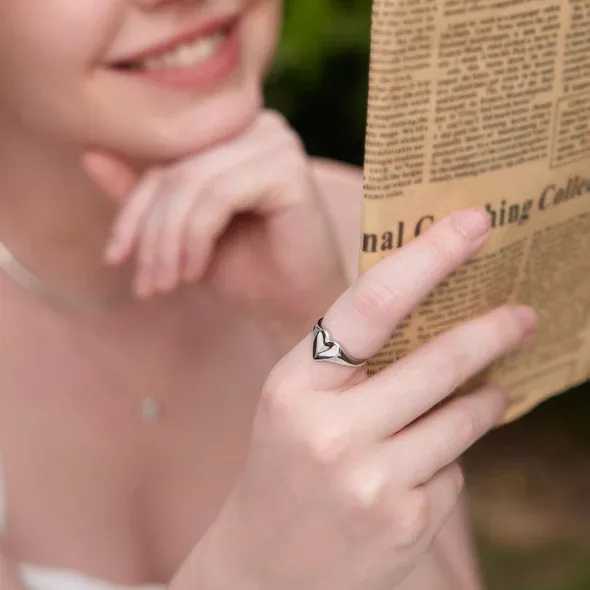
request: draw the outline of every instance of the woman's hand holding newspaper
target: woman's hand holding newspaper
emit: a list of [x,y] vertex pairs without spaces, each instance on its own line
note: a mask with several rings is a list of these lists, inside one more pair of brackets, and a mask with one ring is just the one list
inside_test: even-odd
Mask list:
[[[504,354],[530,340],[536,327],[535,313],[527,307],[503,307],[441,335],[375,376],[367,378],[363,369],[316,362],[312,359],[312,333],[291,351],[274,369],[265,385],[255,422],[247,466],[220,516],[181,573],[200,571],[202,590],[391,590],[404,580],[458,503],[463,481],[457,458],[500,420],[507,407],[507,393],[492,384],[455,399],[447,399],[461,384]],[[490,234],[487,214],[469,209],[450,216],[395,254],[375,265],[335,302],[325,316],[323,326],[349,356],[363,360],[378,352],[399,324],[437,284],[477,252]]]

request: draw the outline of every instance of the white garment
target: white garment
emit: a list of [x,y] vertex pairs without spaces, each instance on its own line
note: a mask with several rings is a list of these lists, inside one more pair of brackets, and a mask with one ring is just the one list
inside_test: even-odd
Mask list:
[[63,570],[26,565],[21,567],[21,578],[26,590],[165,590],[164,586],[155,585],[143,586],[121,586],[93,579],[78,573]]
[[[165,586],[159,585],[127,586],[123,586],[91,578],[80,573],[67,570],[29,565],[21,565],[19,571],[21,580],[26,590],[165,590]],[[5,485],[3,467],[0,458],[0,532],[5,530],[7,513]]]

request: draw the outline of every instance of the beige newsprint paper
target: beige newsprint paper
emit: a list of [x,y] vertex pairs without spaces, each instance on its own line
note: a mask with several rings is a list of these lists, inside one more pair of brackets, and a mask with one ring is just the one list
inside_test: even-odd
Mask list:
[[494,227],[491,241],[484,251],[441,286],[401,325],[385,348],[369,362],[369,371],[374,373],[438,333],[507,301],[534,305],[540,317],[540,328],[536,344],[494,366],[486,378],[509,386],[514,399],[506,421],[522,416],[544,399],[590,377],[590,0],[374,0],[371,48],[369,104],[366,142],[364,215],[360,267],[361,272],[420,233],[445,214],[471,204],[487,208]]

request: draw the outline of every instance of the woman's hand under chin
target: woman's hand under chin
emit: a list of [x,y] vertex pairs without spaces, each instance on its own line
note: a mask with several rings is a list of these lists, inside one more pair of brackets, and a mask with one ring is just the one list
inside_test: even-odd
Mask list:
[[143,298],[172,291],[183,282],[205,282],[231,301],[265,317],[294,327],[311,321],[347,287],[341,257],[311,169],[309,159],[299,138],[282,117],[275,112],[263,111],[250,128],[236,138],[169,166],[150,170],[139,179],[127,163],[109,154],[91,152],[84,156],[84,166],[87,172],[109,196],[121,204],[105,254],[106,262],[116,266],[136,254],[137,271],[134,283],[135,294]]

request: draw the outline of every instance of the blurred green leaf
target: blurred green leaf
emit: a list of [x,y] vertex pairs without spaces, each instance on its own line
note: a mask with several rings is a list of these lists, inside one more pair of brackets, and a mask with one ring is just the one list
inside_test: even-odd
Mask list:
[[371,0],[286,0],[282,39],[267,84],[267,104],[285,114],[304,139],[310,152],[316,155],[326,155],[361,165],[363,157],[370,32]]

